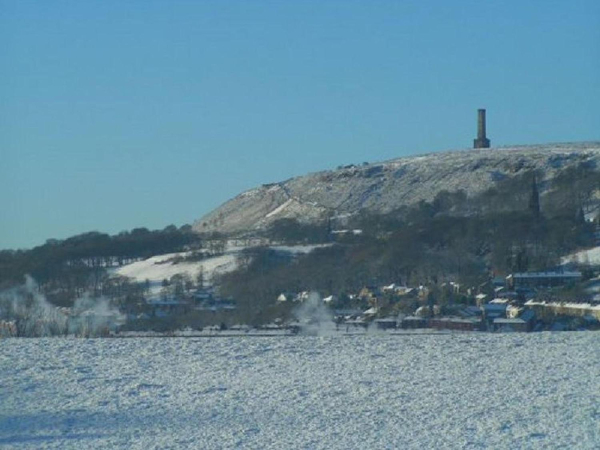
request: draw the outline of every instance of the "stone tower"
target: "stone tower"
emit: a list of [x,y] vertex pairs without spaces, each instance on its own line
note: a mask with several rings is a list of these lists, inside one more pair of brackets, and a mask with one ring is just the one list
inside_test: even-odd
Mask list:
[[490,148],[490,140],[486,136],[486,109],[478,109],[478,130],[477,137],[474,141],[474,148]]

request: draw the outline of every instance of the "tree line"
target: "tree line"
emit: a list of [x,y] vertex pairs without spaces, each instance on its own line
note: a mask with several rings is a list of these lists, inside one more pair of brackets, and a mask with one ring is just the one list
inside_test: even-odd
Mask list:
[[201,247],[202,243],[200,236],[193,231],[190,225],[178,227],[170,225],[161,230],[149,230],[145,228],[138,228],[113,235],[94,231],[73,236],[63,240],[49,239],[42,245],[26,250],[0,250],[0,288],[6,288],[23,283],[25,274],[31,275],[39,284],[41,289],[59,304],[67,304],[83,292],[91,292],[96,295],[104,288],[113,289],[115,284],[122,287],[123,283],[107,282],[107,269],[158,254],[170,253]]

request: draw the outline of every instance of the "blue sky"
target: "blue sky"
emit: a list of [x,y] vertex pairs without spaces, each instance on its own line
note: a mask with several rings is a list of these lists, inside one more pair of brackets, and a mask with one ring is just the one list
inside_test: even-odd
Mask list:
[[234,1],[0,1],[0,248],[24,248],[91,230],[113,233],[141,226],[153,229],[190,223],[244,189],[344,164],[383,160],[406,155],[470,147],[476,132],[476,109],[484,106],[488,111],[488,134],[494,145],[600,140],[600,1],[576,1]]

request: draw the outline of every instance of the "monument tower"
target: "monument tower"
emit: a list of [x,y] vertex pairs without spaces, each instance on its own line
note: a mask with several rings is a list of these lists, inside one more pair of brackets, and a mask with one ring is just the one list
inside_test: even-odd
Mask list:
[[478,130],[477,137],[474,141],[474,148],[490,148],[490,140],[486,136],[486,109],[478,109]]

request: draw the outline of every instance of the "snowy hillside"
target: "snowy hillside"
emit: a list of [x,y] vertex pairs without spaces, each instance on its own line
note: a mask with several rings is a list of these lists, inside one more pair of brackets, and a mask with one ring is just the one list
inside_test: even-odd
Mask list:
[[[164,279],[168,279],[177,274],[187,275],[195,280],[199,273],[203,272],[205,284],[211,285],[214,276],[235,270],[237,266],[237,255],[246,247],[235,247],[229,246],[224,255],[209,257],[200,261],[188,262],[178,262],[179,259],[186,257],[190,253],[176,253],[159,255],[114,269],[113,274],[128,277],[138,282],[150,281],[150,296],[156,296],[160,295],[161,284]],[[309,252],[320,245],[301,245],[297,246],[271,246],[272,249],[293,254]]]
[[205,259],[201,261],[193,262],[175,262],[178,257],[185,257],[188,253],[178,253],[159,255],[140,261],[135,262],[115,269],[114,274],[131,278],[135,281],[140,282],[150,281],[150,296],[158,296],[161,289],[161,284],[164,279],[168,279],[177,274],[188,275],[193,281],[202,270],[206,283],[210,284],[212,279],[215,275],[234,270],[236,267],[236,255],[234,251],[226,254]]
[[0,447],[20,449],[147,449],[170,448],[193,449],[532,449],[597,449],[600,441],[600,333],[563,333],[521,334],[460,334],[429,336],[298,337],[250,338],[75,339],[61,338],[0,340]]
[[600,246],[598,246],[593,248],[580,251],[573,254],[567,256],[563,258],[563,264],[570,263],[580,264],[587,265],[600,265]]
[[539,170],[543,175],[542,182],[553,178],[559,171],[583,162],[596,166],[600,159],[600,142],[553,144],[456,151],[400,158],[384,162],[357,166],[347,166],[341,169],[320,172],[294,178],[278,183],[262,186],[242,193],[200,219],[193,226],[198,231],[214,231],[233,232],[260,228],[280,218],[295,218],[302,221],[311,221],[322,217],[326,214],[342,214],[354,212],[362,208],[383,212],[422,200],[431,201],[441,189],[453,192],[461,189],[471,196],[493,186],[495,182],[532,170]]

